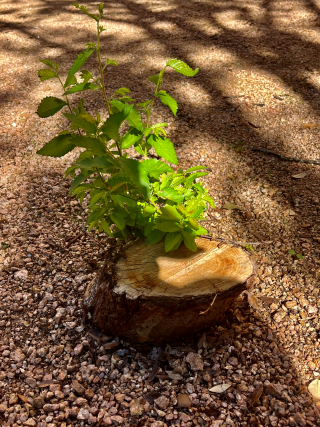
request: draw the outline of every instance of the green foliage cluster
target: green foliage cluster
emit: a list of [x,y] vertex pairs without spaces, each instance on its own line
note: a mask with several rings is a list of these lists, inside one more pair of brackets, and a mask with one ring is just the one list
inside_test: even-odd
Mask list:
[[[52,116],[65,107],[70,111],[61,113],[69,120],[69,127],[46,144],[38,153],[45,156],[62,157],[76,147],[85,148],[76,161],[66,172],[66,176],[71,175],[74,179],[71,186],[71,194],[82,200],[88,192],[90,196],[88,224],[89,229],[95,228],[117,238],[124,239],[130,236],[146,238],[146,244],[155,244],[164,238],[165,250],[171,251],[179,247],[182,242],[193,251],[197,250],[195,237],[208,232],[198,224],[209,204],[214,208],[214,202],[198,178],[208,175],[203,166],[196,166],[184,171],[180,168],[174,172],[170,164],[178,165],[174,144],[167,138],[165,129],[166,123],[149,124],[154,103],[159,100],[171,109],[173,115],[177,113],[177,102],[162,87],[164,73],[168,67],[185,76],[191,77],[198,73],[198,69],[193,70],[185,63],[176,59],[169,59],[164,68],[157,74],[148,78],[155,86],[153,97],[145,102],[137,103],[130,96],[130,90],[123,86],[108,97],[105,89],[104,76],[109,66],[117,66],[116,61],[108,58],[103,66],[101,56],[100,34],[106,30],[99,24],[103,14],[103,2],[98,6],[98,14],[90,14],[85,7],[74,3],[75,7],[94,20],[97,25],[97,44],[88,43],[84,52],[80,53],[72,65],[63,84],[59,74],[59,65],[55,62],[45,59],[40,61],[49,68],[39,70],[40,80],[58,79],[62,86],[64,99],[49,96],[42,100],[37,111],[39,117],[44,118]],[[85,109],[83,98],[76,107],[71,107],[69,95],[89,90],[102,92],[108,117],[104,122],[99,113],[92,115]],[[94,77],[91,72],[81,68],[94,52],[97,56],[99,77]],[[133,146],[144,160],[131,159],[125,151]],[[128,130],[122,137],[119,128],[126,121]],[[162,161],[150,157],[149,152],[153,148]],[[81,70],[79,82],[75,75]]]

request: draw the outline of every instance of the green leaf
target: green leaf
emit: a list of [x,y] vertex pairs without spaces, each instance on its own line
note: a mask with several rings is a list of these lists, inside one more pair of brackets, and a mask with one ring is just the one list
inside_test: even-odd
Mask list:
[[184,183],[185,177],[183,175],[181,176],[177,176],[173,177],[173,178],[170,184],[172,187],[176,187],[180,185],[183,181]]
[[177,72],[183,74],[184,76],[191,77],[195,76],[198,73],[199,69],[199,68],[194,69],[196,70],[192,70],[187,64],[180,60],[174,59],[172,59],[167,62],[166,66],[168,66],[172,68]]
[[165,238],[165,252],[173,251],[179,247],[183,239],[183,234],[182,236],[181,230],[180,232],[168,233]]
[[103,157],[95,157],[90,159],[88,158],[76,163],[76,165],[83,169],[91,170],[91,169],[95,168],[107,170],[111,167],[114,167],[113,163],[109,161],[107,156]]
[[90,207],[96,204],[102,197],[106,195],[106,191],[102,191],[96,190],[92,196],[91,196],[89,204]]
[[153,206],[148,205],[144,207],[143,211],[143,215],[145,216],[149,216],[154,214],[156,210],[155,209]]
[[147,173],[143,166],[143,163],[133,159],[120,158],[118,161],[120,165],[125,172],[130,178],[133,184],[138,187],[142,194],[148,199],[150,198],[150,185]]
[[181,226],[177,222],[171,221],[163,221],[165,222],[157,223],[155,227],[155,228],[161,231],[166,232],[173,232],[180,231],[181,233]]
[[46,156],[57,157],[61,157],[71,151],[75,148],[75,146],[71,141],[71,134],[68,134],[64,135],[60,135],[54,138],[50,141],[43,147],[39,150],[38,149],[37,154]]
[[103,215],[107,212],[108,208],[107,206],[103,206],[101,209],[97,209],[92,212],[88,218],[86,223],[87,225],[92,223],[93,222],[98,220],[103,217]]
[[174,115],[176,116],[177,110],[178,110],[178,106],[177,101],[165,92],[166,91],[161,90],[155,95],[160,98],[161,102],[169,107]]
[[[133,108],[132,109],[126,119],[132,127],[134,127],[139,130],[142,131],[143,129],[143,125],[141,117],[139,111]],[[112,107],[116,108],[118,112],[119,111],[123,111],[126,107],[129,107],[129,104],[121,102],[120,100],[113,99],[111,102]]]
[[98,7],[99,15],[100,13],[100,19],[103,15],[103,11],[104,3],[100,3]]
[[73,86],[65,92],[64,93],[63,95],[67,95],[80,92],[87,90],[97,90],[101,87],[95,84],[86,82],[83,82]]
[[106,65],[111,65],[118,66],[118,63],[114,60],[112,60],[108,58],[107,59]]
[[40,69],[38,72],[38,76],[42,82],[43,81],[48,80],[53,78],[57,78],[58,76],[56,72],[52,70],[48,69]]
[[74,179],[74,180],[71,185],[70,190],[71,195],[76,187],[77,188],[87,177],[87,174],[81,173]]
[[149,136],[147,140],[148,144],[152,145],[159,156],[172,163],[177,165],[178,163],[174,146],[170,140],[161,136],[158,136],[153,134]]
[[182,202],[184,198],[178,191],[173,188],[164,188],[164,189],[158,192],[157,194],[162,198],[171,200],[177,203]]
[[208,173],[206,172],[197,172],[187,177],[185,181],[185,187],[188,188],[192,183],[196,179],[200,177],[208,175]]
[[123,87],[119,88],[115,93],[115,94],[122,95],[122,96],[126,94],[126,93],[130,93],[131,92],[130,89]]
[[296,255],[298,259],[303,259],[303,255],[298,253],[297,255]]
[[[69,71],[67,78],[64,85],[64,88],[70,86],[72,79],[76,72],[78,72],[86,61],[91,55],[95,50],[94,48],[90,47],[83,51],[85,52],[80,53],[74,62],[70,70]],[[92,17],[92,15],[89,15],[86,11],[85,13]],[[81,7],[81,10],[83,10],[83,7]]]
[[145,108],[153,101],[151,100],[149,100],[143,103],[138,103],[136,104],[138,107]]
[[102,218],[101,218],[100,222],[100,226],[101,230],[105,231],[109,236],[112,236],[113,235],[109,226],[107,222]]
[[76,114],[64,113],[63,114],[69,121],[73,123],[78,127],[82,129],[86,132],[90,134],[95,134],[97,131],[97,126],[80,117]]
[[208,195],[204,196],[203,198],[211,207],[215,208],[215,203],[213,198]]
[[92,151],[93,153],[102,154],[106,153],[106,149],[105,145],[99,140],[100,139],[88,137],[80,135],[72,134],[71,138],[72,142],[75,146],[85,148],[88,150]]
[[164,236],[165,234],[166,233],[159,230],[153,230],[148,236],[146,240],[146,243],[147,245],[154,244],[158,243]]
[[288,250],[288,252],[290,255],[294,255],[295,253],[295,251],[293,250]]
[[163,219],[165,219],[178,221],[183,218],[174,206],[167,205],[163,207],[161,207],[161,210],[162,214],[160,218]]
[[188,220],[189,222],[189,226],[194,230],[198,230],[199,228],[199,226],[197,222],[194,218],[190,217]]
[[160,76],[158,73],[157,75],[153,75],[148,78],[151,82],[157,85],[159,81]]
[[121,139],[121,145],[120,143],[121,149],[126,149],[138,142],[142,137],[143,135],[140,131],[133,127],[129,129],[129,130]]
[[188,169],[184,172],[185,174],[199,170],[205,169],[208,167],[206,166],[195,166],[193,167],[192,167]]
[[106,134],[107,134],[110,139],[114,139],[115,141],[120,142],[120,140],[119,129],[124,120],[127,118],[131,111],[133,107],[131,106],[127,106],[127,107],[117,113],[111,115],[105,122],[100,129],[100,130]]
[[167,164],[159,160],[155,159],[144,160],[142,163],[145,170],[150,177],[157,179],[159,179],[160,175],[167,172],[173,172],[172,168]]
[[46,97],[41,101],[36,112],[40,118],[46,118],[52,116],[63,108],[63,107],[68,104],[64,101],[58,98],[54,97]]
[[46,59],[40,59],[39,61],[44,64],[50,67],[56,71],[58,71],[59,65],[59,64],[53,61]]
[[110,217],[111,219],[117,227],[121,230],[123,230],[125,228],[126,224],[124,219],[121,215],[117,214],[111,214]]
[[187,232],[185,231],[183,231],[182,234],[183,234],[183,238],[185,246],[189,249],[194,252],[197,252],[197,246],[195,242],[195,237]]

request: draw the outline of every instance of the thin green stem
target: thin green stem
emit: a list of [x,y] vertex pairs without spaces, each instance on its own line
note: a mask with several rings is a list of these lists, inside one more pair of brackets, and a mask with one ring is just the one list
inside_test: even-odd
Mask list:
[[[100,43],[100,36],[99,23],[99,19],[97,22],[97,47],[96,51],[97,51],[98,64],[100,73],[101,81],[101,86],[106,105],[107,110],[109,114],[109,116],[112,114],[109,101],[106,93],[104,79],[104,68],[102,67],[100,51],[101,46]],[[120,157],[122,157],[122,153],[121,148],[118,142],[116,141],[115,141]]]
[[[69,96],[65,95],[65,100],[66,98],[67,105],[71,113],[72,113],[72,110],[69,102],[68,97]],[[58,74],[58,79],[64,91],[64,86]]]
[[166,68],[166,65],[165,68],[159,73],[159,77],[153,99],[147,113],[147,121],[146,125],[147,129],[149,125],[149,120],[151,115],[152,109],[154,105],[155,99],[156,101],[156,96],[161,86],[162,82],[162,77],[164,72]]

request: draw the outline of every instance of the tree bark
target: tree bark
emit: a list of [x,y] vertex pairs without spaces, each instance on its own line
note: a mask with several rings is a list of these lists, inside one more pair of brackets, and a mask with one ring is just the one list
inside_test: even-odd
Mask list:
[[236,297],[255,283],[255,267],[247,252],[231,244],[220,241],[212,241],[203,237],[196,240],[198,250],[196,254],[183,246],[173,252],[165,253],[163,242],[147,247],[142,240],[128,247],[116,261],[106,259],[105,263],[95,280],[88,286],[85,296],[85,311],[91,315],[93,324],[106,334],[116,335],[132,343],[151,343],[156,344],[180,342],[184,337],[191,336],[214,325],[222,319],[227,308]]

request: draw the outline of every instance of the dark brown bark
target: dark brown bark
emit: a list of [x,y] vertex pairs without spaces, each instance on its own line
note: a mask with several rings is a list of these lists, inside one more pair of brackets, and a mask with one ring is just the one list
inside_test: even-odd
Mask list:
[[222,320],[226,310],[233,300],[244,290],[252,286],[255,280],[255,268],[249,256],[245,251],[230,244],[200,238],[197,240],[198,252],[194,253],[183,246],[168,254],[164,252],[163,243],[146,247],[144,242],[139,242],[128,247],[117,262],[106,261],[104,266],[85,292],[85,310],[91,314],[93,324],[106,334],[117,335],[128,341],[136,343],[151,343],[158,344],[179,342],[183,338],[204,330]]

